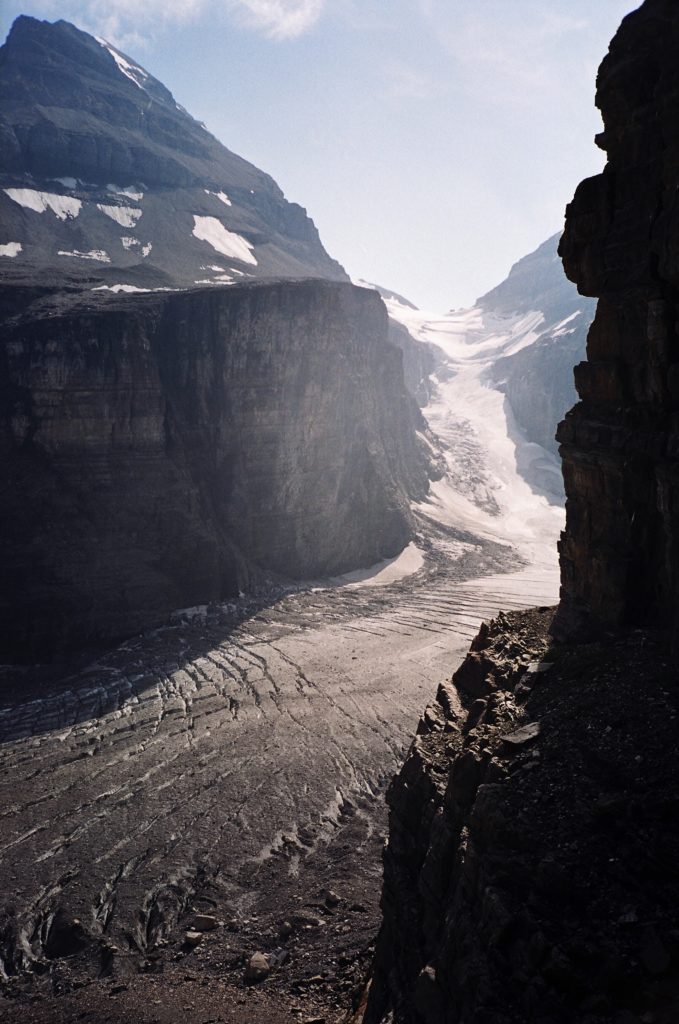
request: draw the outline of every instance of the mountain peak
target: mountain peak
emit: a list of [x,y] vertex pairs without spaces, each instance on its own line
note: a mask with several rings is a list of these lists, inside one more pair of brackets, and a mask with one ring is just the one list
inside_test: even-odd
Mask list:
[[[134,83],[137,73],[148,93],[160,101],[174,103],[171,93],[136,62],[106,40],[93,36],[62,19],[55,22],[41,20],[25,15],[19,15],[15,20],[0,52],[3,69],[7,64],[17,70],[30,66],[36,71],[53,72],[58,69],[70,75],[76,69],[98,72],[111,84],[124,85],[116,79],[121,75]],[[58,105],[61,96],[51,97],[53,105]],[[40,87],[42,83],[39,77],[34,84]]]
[[232,284],[246,277],[322,277],[346,280],[345,272],[324,250],[314,225],[300,206],[287,202],[273,178],[230,151],[174,100],[171,92],[136,60],[102,38],[97,38],[62,20],[52,23],[20,15],[0,50],[0,211],[5,236],[0,238],[0,273],[12,269],[90,281],[94,273],[94,286],[130,289]]

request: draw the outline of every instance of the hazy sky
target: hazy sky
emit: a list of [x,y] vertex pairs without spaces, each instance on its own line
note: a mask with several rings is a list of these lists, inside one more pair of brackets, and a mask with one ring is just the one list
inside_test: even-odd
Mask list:
[[5,0],[0,15],[2,39],[19,12],[54,20],[61,17],[108,38],[158,77],[225,145],[274,176],[289,199],[302,203],[315,220],[326,248],[353,274],[400,291],[423,307],[440,310],[467,305],[505,276],[511,264],[562,226],[564,208],[580,178],[599,171],[604,158],[591,141],[601,124],[593,103],[596,69],[621,18],[639,4],[629,0],[104,0],[38,0],[19,6]]

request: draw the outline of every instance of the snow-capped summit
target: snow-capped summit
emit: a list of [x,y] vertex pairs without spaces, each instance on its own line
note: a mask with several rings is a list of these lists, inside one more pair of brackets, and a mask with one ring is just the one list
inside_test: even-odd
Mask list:
[[91,36],[64,21],[52,23],[19,16],[0,52],[0,274],[25,276],[39,271],[41,279],[87,281],[94,287],[127,290],[207,284],[224,285],[254,277],[318,277],[347,280],[344,270],[326,254],[314,225],[302,207],[288,201],[271,177],[227,149],[176,102],[167,88],[138,63],[105,40]]

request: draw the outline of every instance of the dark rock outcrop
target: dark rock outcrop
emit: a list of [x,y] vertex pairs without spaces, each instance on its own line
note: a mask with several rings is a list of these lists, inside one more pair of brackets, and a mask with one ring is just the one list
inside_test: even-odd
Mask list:
[[271,177],[224,147],[207,129],[176,103],[169,90],[130,57],[64,21],[50,23],[22,16],[15,22],[0,53],[0,274],[36,270],[53,281],[76,280],[95,286],[149,288],[220,284],[244,277],[319,277],[348,280],[340,265],[326,254],[314,225],[302,207],[288,201]]
[[40,658],[56,650],[113,639],[163,622],[170,610],[234,596],[262,571],[300,578],[337,573],[396,554],[410,538],[409,497],[425,495],[428,463],[415,435],[422,418],[404,387],[401,354],[387,339],[387,314],[378,294],[347,284],[309,281],[247,285],[226,289],[118,298],[57,293],[9,289],[3,303],[16,313],[5,321],[1,350],[0,422],[3,471],[0,510],[2,656]]
[[365,1024],[389,1020],[405,1024],[528,1024],[633,1024],[644,1020],[672,1024],[679,1011],[677,920],[679,833],[676,811],[679,758],[673,738],[679,705],[676,678],[659,635],[639,632],[621,641],[549,649],[550,609],[505,615],[483,626],[465,663],[426,711],[402,771],[389,790],[390,823],[382,904],[384,921],[377,948]]
[[609,157],[604,173],[581,183],[569,208],[561,250],[566,272],[584,294],[600,297],[596,317],[588,337],[587,360],[575,369],[580,400],[559,429],[567,498],[567,527],[561,543],[562,589],[557,634],[576,636],[649,623],[676,630],[679,622],[679,284],[677,256],[679,245],[679,134],[676,127],[679,114],[679,8],[670,0],[649,0],[624,20],[599,71],[597,101],[606,126],[598,141]]

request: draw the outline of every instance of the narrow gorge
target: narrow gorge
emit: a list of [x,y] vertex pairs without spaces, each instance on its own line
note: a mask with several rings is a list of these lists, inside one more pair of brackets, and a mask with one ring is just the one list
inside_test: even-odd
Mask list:
[[481,626],[466,658],[423,715],[405,764],[388,792],[390,823],[382,901],[383,923],[362,1020],[436,1024],[463,1022],[567,1024],[671,1024],[679,1011],[677,904],[679,863],[677,722],[679,693],[676,659],[676,373],[679,357],[676,310],[677,146],[679,11],[668,0],[648,0],[624,20],[599,71],[596,99],[605,123],[598,141],[609,157],[604,173],[581,183],[569,208],[560,248],[566,271],[585,295],[600,297],[584,361],[574,371],[580,400],[559,427],[566,493],[566,527],[560,542],[561,598],[558,608],[503,615]]
[[0,560],[0,1018],[25,1024],[180,1024],[674,1024],[679,1013],[677,578],[677,146],[679,14],[670,0],[647,0],[622,23],[597,78],[607,169],[578,187],[562,234],[552,235],[470,308],[428,313],[390,289],[352,280],[323,247],[313,222],[265,173],[221,145],[146,69],[109,42],[68,24],[18,17],[1,52],[0,243]]

